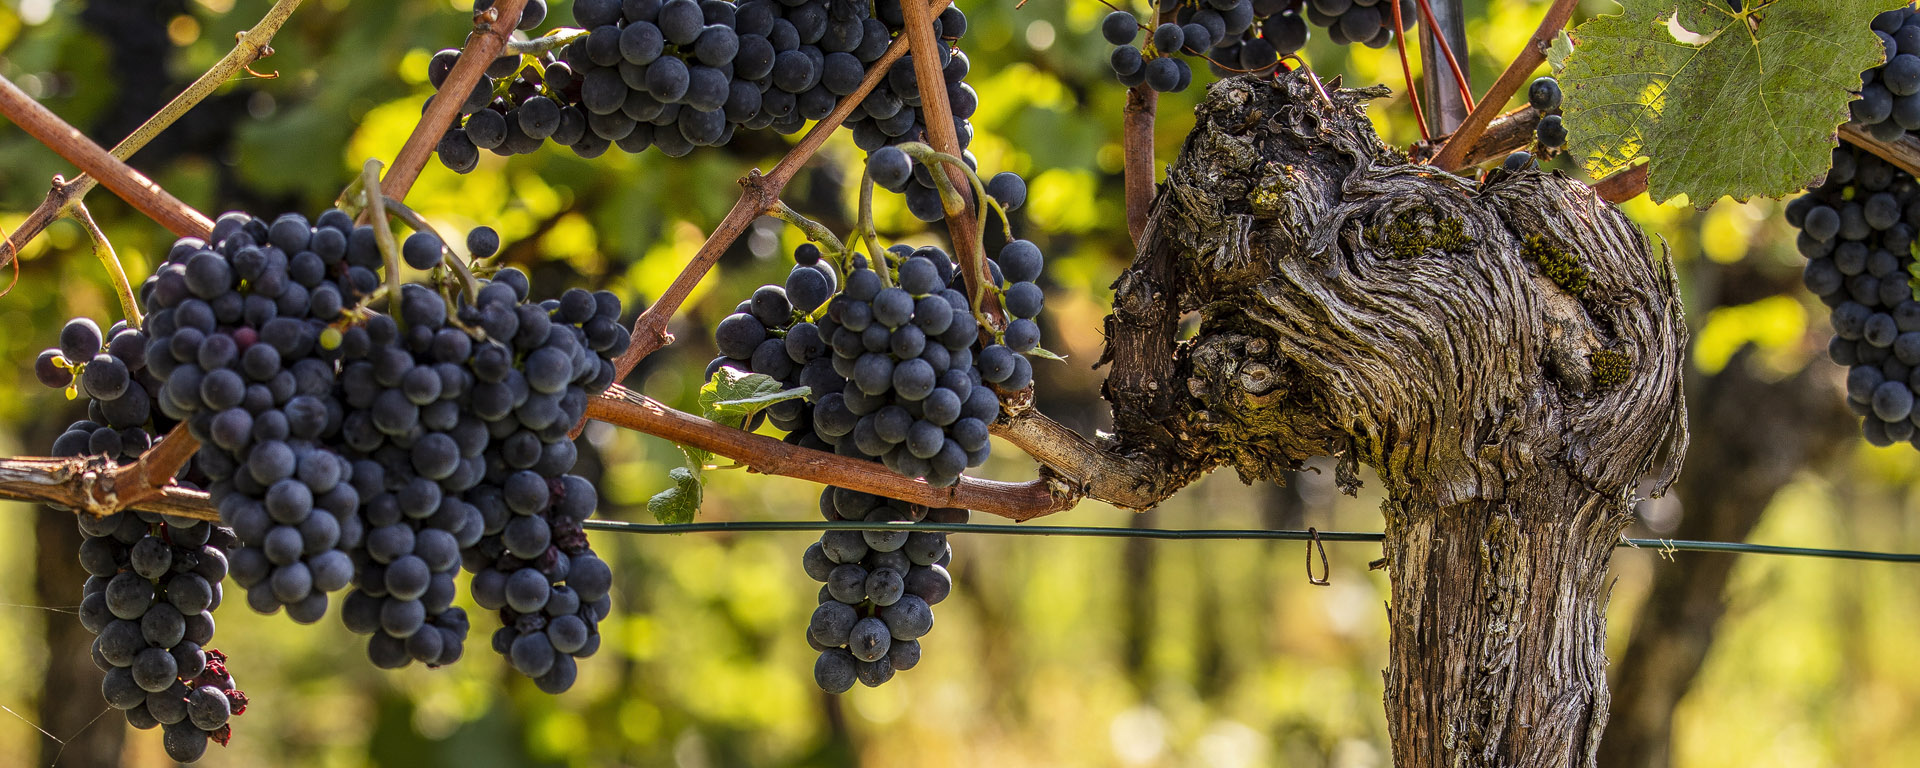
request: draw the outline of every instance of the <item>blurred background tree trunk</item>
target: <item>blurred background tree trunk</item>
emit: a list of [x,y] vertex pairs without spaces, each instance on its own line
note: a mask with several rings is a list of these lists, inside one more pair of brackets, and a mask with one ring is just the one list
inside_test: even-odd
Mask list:
[[[1736,354],[1722,370],[1708,375],[1689,365],[1688,386],[1692,443],[1674,495],[1680,507],[1677,527],[1656,535],[1679,539],[1744,541],[1778,492],[1804,472],[1829,467],[1858,436],[1858,419],[1847,411],[1838,371],[1817,353],[1802,370],[1784,378],[1761,362],[1751,346]],[[1601,745],[1599,765],[1608,768],[1663,768],[1670,764],[1674,713],[1702,668],[1726,610],[1726,587],[1738,556],[1718,553],[1687,553],[1679,563],[1659,562],[1620,664],[1612,671],[1614,721]],[[1701,260],[1691,274],[1704,310],[1791,292],[1798,276],[1760,275],[1750,265],[1722,266]],[[1695,318],[1706,318],[1709,312],[1696,309]]]

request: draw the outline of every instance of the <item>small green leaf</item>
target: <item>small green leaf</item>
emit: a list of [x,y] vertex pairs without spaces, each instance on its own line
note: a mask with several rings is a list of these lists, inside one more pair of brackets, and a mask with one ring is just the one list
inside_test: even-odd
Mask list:
[[701,468],[711,463],[713,456],[711,452],[695,447],[681,445],[680,448],[687,459],[688,464],[696,468]]
[[703,493],[703,484],[697,470],[684,467],[677,467],[669,471],[669,476],[674,482],[674,487],[663,490],[649,499],[648,508],[658,522],[665,524],[687,523],[693,521],[701,505]]
[[1565,68],[1567,60],[1574,50],[1573,42],[1567,31],[1563,29],[1557,32],[1546,54],[1547,61],[1552,71],[1557,74]]
[[1042,347],[1037,346],[1025,354],[1027,354],[1051,360],[1065,362],[1066,357],[1053,352]]
[[764,374],[747,374],[723,365],[701,390],[698,399],[704,418],[738,429],[743,429],[754,413],[772,404],[806,396],[810,391],[806,386],[783,390],[781,382]]
[[1781,0],[1744,3],[1749,11],[1737,13],[1718,0],[1624,0],[1621,14],[1595,17],[1572,30],[1575,46],[1561,74],[1565,123],[1571,133],[1571,152],[1595,178],[1624,170],[1643,157],[1650,159],[1648,188],[1656,203],[1684,194],[1701,208],[1727,195],[1737,199],[1792,194],[1826,174],[1838,124],[1848,119],[1847,105],[1861,84],[1860,72],[1881,63],[1884,49],[1869,24],[1878,13],[1906,5],[1905,0]]

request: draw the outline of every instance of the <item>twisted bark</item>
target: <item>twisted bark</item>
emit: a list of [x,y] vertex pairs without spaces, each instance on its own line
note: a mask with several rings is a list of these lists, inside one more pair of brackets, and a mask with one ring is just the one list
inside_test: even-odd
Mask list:
[[[1590,766],[1608,710],[1604,647],[1605,570],[1637,481],[1686,443],[1680,376],[1685,334],[1670,263],[1652,256],[1636,226],[1584,185],[1553,173],[1500,174],[1483,185],[1405,161],[1376,138],[1362,108],[1385,89],[1321,91],[1302,73],[1272,82],[1234,78],[1213,87],[1153,209],[1140,257],[1117,283],[1108,354],[1118,454],[1151,456],[1167,471],[1135,482],[1174,489],[1211,468],[1231,465],[1245,480],[1273,480],[1312,454],[1338,455],[1342,485],[1353,486],[1358,462],[1374,467],[1386,485],[1387,564],[1393,587],[1386,706],[1397,766]],[[1197,337],[1175,344],[1177,319],[1188,311],[1202,316]]]

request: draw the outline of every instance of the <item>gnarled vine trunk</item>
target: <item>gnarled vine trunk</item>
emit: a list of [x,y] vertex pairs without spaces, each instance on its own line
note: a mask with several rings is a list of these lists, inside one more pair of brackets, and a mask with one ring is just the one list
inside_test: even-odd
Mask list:
[[[1247,480],[1272,480],[1312,455],[1338,455],[1342,485],[1353,486],[1358,462],[1373,467],[1386,485],[1386,563],[1392,582],[1391,653],[1386,674],[1388,723],[1398,766],[1590,766],[1607,718],[1604,642],[1605,571],[1636,485],[1663,452],[1679,456],[1685,441],[1681,370],[1685,332],[1670,263],[1654,257],[1636,226],[1582,184],[1552,173],[1500,174],[1483,184],[1408,163],[1376,139],[1362,105],[1385,91],[1323,89],[1303,72],[1268,81],[1232,78],[1213,87],[1155,205],[1137,261],[1117,282],[1107,358],[1113,365],[1106,392],[1115,409],[1115,450],[1152,459],[1167,471],[1139,481],[1142,494],[1159,499],[1213,467],[1229,465]],[[1189,311],[1202,318],[1196,338],[1175,342],[1177,320]]]

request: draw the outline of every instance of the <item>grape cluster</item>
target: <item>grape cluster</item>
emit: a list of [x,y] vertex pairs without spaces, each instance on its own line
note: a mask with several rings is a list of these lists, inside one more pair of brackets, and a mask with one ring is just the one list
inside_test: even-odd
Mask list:
[[[924,310],[901,287],[880,288],[878,274],[856,253],[846,291],[835,297],[836,274],[811,244],[801,246],[785,286],[763,286],[715,328],[721,353],[708,368],[709,378],[723,367],[771,376],[787,386],[808,386],[808,398],[782,401],[761,412],[796,445],[871,460],[884,454],[889,467],[906,474],[932,471],[928,459],[902,469],[898,456],[912,457],[908,434],[921,438],[915,447],[932,459],[950,451],[954,479],[929,478],[930,482],[951,484],[971,458],[985,459],[985,421],[997,416],[998,402],[970,365],[978,327],[959,292],[930,290],[945,282],[923,285]],[[815,681],[828,692],[844,693],[857,679],[875,687],[919,662],[919,639],[932,628],[931,605],[945,598],[952,584],[944,568],[952,556],[943,534],[905,530],[880,532],[832,531],[807,550],[804,569],[817,581],[828,582],[808,631],[808,641],[819,654]],[[907,319],[891,327],[868,316],[865,324],[882,348],[859,355],[886,362],[892,370],[929,359],[945,364],[937,378],[947,394],[906,397],[917,389],[894,392],[835,369],[849,368],[832,344],[848,315],[893,305],[877,297],[890,289],[908,299]],[[823,490],[819,508],[827,520],[966,522],[966,509],[939,510],[830,486]],[[899,257],[901,280],[933,280],[936,259],[953,267],[940,250],[901,248],[890,255]],[[877,432],[882,413],[905,421],[891,448]],[[973,458],[949,434],[959,434],[980,436]],[[965,406],[993,412],[962,414],[956,386],[974,397]],[[828,307],[818,323],[809,320],[825,303]],[[863,412],[857,416],[845,404],[850,397]],[[857,431],[867,439],[866,448],[849,435]],[[845,297],[869,293],[864,303]],[[851,331],[856,343],[867,334]]]
[[[598,504],[593,485],[569,473],[577,456],[568,432],[584,416],[588,399],[609,386],[629,340],[615,295],[571,289],[557,299],[533,302],[526,274],[508,268],[465,289],[439,268],[449,251],[432,232],[415,232],[399,248],[399,258],[443,284],[402,286],[390,316],[366,306],[388,270],[373,230],[332,209],[312,222],[295,213],[265,221],[239,212],[220,216],[208,238],[181,238],[137,294],[146,316],[141,329],[115,325],[106,342],[92,320],[72,320],[34,366],[42,383],[89,397],[89,419],[73,424],[56,442],[55,453],[131,460],[152,443],[152,436],[182,421],[201,445],[181,477],[184,485],[205,485],[227,528],[138,511],[82,520],[82,563],[92,575],[81,619],[99,634],[96,657],[108,672],[104,692],[135,726],[165,725],[169,755],[197,760],[208,738],[225,743],[225,719],[244,707],[217,653],[203,652],[226,575],[246,589],[249,607],[311,624],[325,614],[331,592],[353,585],[340,613],[350,630],[372,635],[367,651],[376,666],[443,665],[459,659],[470,624],[455,601],[455,574],[463,563],[476,574],[476,601],[502,616],[494,644],[545,691],[563,691],[574,681],[574,661],[598,648],[597,622],[610,611],[611,571],[592,552],[581,526]],[[498,250],[498,235],[479,227],[466,240],[477,260]]]
[[1825,182],[1785,206],[1787,222],[1800,230],[1796,246],[1809,260],[1803,275],[1805,286],[1830,308],[1834,334],[1828,350],[1833,361],[1849,368],[1846,383],[1849,407],[1862,418],[1866,440],[1881,447],[1908,440],[1920,448],[1920,412],[1915,409],[1916,392],[1920,390],[1920,301],[1914,301],[1912,245],[1920,218],[1920,184],[1911,176],[1867,152],[1844,143],[1833,152],[1833,164]]
[[[215,626],[210,612],[223,600],[221,582],[228,573],[227,553],[237,543],[232,530],[191,519],[168,517],[145,511],[122,511],[106,516],[78,515],[83,540],[78,555],[88,575],[78,616],[84,628],[96,635],[92,658],[103,672],[102,693],[109,705],[124,712],[129,723],[143,729],[164,726],[164,747],[171,759],[194,762],[204,754],[209,739],[224,744],[230,735],[229,718],[245,710],[246,699],[226,673],[223,654],[207,647]],[[146,365],[147,338],[142,331],[116,323],[104,345],[97,323],[78,317],[62,328],[59,347],[42,352],[35,364],[40,383],[88,398],[89,419],[71,424],[55,442],[52,454],[63,457],[95,455],[117,463],[131,462],[151,445],[151,435],[173,424],[153,408],[150,393],[161,389]],[[180,474],[197,479],[190,464]]]
[[[1130,12],[1114,11],[1102,19],[1102,37],[1115,46],[1108,63],[1122,84],[1131,87],[1143,84],[1158,92],[1183,92],[1191,83],[1192,71],[1181,55],[1203,58],[1214,75],[1222,77],[1237,73],[1268,74],[1278,67],[1280,59],[1298,52],[1309,38],[1309,22],[1327,30],[1330,38],[1342,46],[1356,41],[1376,49],[1392,42],[1394,30],[1387,0],[1195,0],[1157,9],[1157,23],[1145,26]],[[1403,29],[1413,24],[1415,9],[1412,0],[1401,0]],[[1139,46],[1134,42],[1144,30],[1148,38]]]
[[[589,33],[552,55],[499,57],[462,104],[463,123],[453,126],[437,147],[444,165],[462,173],[474,168],[481,148],[504,155],[531,153],[549,139],[585,157],[597,157],[613,145],[634,154],[655,146],[670,157],[683,157],[696,147],[726,145],[737,128],[794,133],[829,114],[841,99],[853,93],[905,24],[897,0],[869,4],[814,0],[578,0],[573,7],[574,20]],[[910,58],[902,58],[845,122],[865,148],[917,138],[924,132]],[[955,118],[964,137],[978,98],[962,82],[968,68],[964,53],[941,46]],[[965,33],[966,17],[951,6],[935,20],[936,36],[951,42]],[[459,53],[446,49],[429,62],[429,81],[440,88]]]
[[1907,131],[1920,130],[1920,12],[1904,7],[1878,14],[1870,24],[1884,48],[1884,63],[1862,72],[1862,86],[1857,99],[1849,105],[1851,122],[1865,129],[1880,141],[1896,141]]
[[[719,354],[706,369],[710,379],[723,368],[772,377],[787,387],[807,386],[806,398],[777,402],[756,416],[787,432],[787,443],[885,464],[890,470],[940,487],[957,483],[962,472],[985,461],[990,450],[987,425],[998,417],[1000,401],[992,386],[1015,392],[1031,384],[1032,368],[1024,353],[1036,350],[1044,295],[1036,284],[1045,260],[1034,244],[1016,239],[1000,247],[997,259],[987,261],[993,291],[1011,319],[996,341],[985,341],[954,261],[938,247],[893,246],[878,263],[853,253],[845,283],[812,243],[800,246],[784,286],[763,286],[714,328]],[[828,531],[802,557],[806,573],[824,585],[806,634],[816,652],[815,683],[828,692],[843,693],[857,681],[874,687],[918,663],[922,638],[934,623],[931,607],[949,594],[951,549],[943,533],[902,531]],[[826,520],[965,523],[966,509],[937,509],[830,486],[823,490],[818,507]],[[904,186],[913,164],[899,148],[888,147],[871,155],[868,172],[882,186]],[[1019,205],[1016,197],[997,198],[1006,208]]]
[[588,399],[610,386],[616,373],[612,360],[628,347],[629,333],[619,322],[620,302],[612,293],[571,289],[556,300],[530,303],[526,277],[516,270],[504,270],[478,291],[474,301],[459,300],[454,319],[482,330],[491,341],[479,345],[464,361],[473,383],[467,405],[478,450],[462,461],[482,470],[466,498],[479,517],[478,541],[462,541],[461,559],[473,574],[472,593],[480,607],[498,611],[502,626],[492,637],[493,647],[545,691],[556,694],[571,687],[576,675],[575,659],[592,655],[599,646],[598,622],[610,613],[611,569],[592,551],[581,524],[595,512],[598,491],[586,479],[569,474],[578,453],[568,433],[584,414]]
[[241,545],[232,554],[232,574],[255,611],[274,612],[283,607],[300,623],[318,622],[327,609],[329,592],[346,587],[355,570],[346,552],[362,536],[352,464],[326,442],[338,430],[343,411],[333,395],[336,368],[320,344],[323,331],[377,284],[370,230],[354,248],[351,220],[334,210],[315,227],[295,213],[267,222],[238,212],[220,216],[209,239],[180,239],[140,292],[148,307],[146,365],[163,384],[158,401],[162,414],[184,421],[201,444],[197,457],[224,523],[233,527]]
[[[951,592],[952,580],[946,569],[953,553],[944,533],[921,531],[842,531],[829,531],[807,549],[801,561],[806,574],[823,585],[807,629],[808,643],[819,653],[814,672],[817,685],[829,693],[844,693],[857,681],[874,688],[917,664],[921,656],[919,638],[929,633],[935,620],[931,609]],[[841,488],[827,487],[820,497],[820,511],[829,520],[967,523],[969,512],[963,508],[934,509]]]
[[149,512],[123,511],[103,517],[79,515],[83,541],[78,557],[89,575],[79,613],[80,622],[95,635],[93,660],[105,673],[101,690],[108,705],[123,711],[129,723],[141,729],[163,727],[165,752],[174,760],[191,763],[203,756],[209,740],[225,745],[230,735],[229,718],[245,711],[247,700],[226,670],[224,654],[204,646],[211,641],[215,626],[211,613],[222,601],[221,581],[228,573],[227,550],[236,543],[232,530],[199,521],[168,518]]

